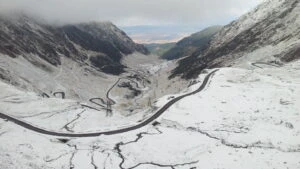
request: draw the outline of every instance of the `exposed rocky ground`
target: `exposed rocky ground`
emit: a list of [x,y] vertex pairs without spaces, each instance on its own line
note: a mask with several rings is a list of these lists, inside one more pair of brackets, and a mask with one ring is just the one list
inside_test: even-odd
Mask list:
[[300,25],[299,27],[300,19],[299,14],[300,8],[300,4],[298,0],[269,0],[264,2],[252,11],[222,28],[212,39],[208,48],[201,51],[197,51],[190,56],[179,61],[179,65],[174,69],[172,74],[170,77],[180,76],[187,79],[196,78],[203,69],[208,68],[212,68],[224,66],[234,66],[242,63],[247,60],[270,62],[284,63],[299,59],[299,54]]
[[99,23],[92,23],[72,25],[54,26],[47,25],[42,22],[23,15],[10,17],[0,17],[0,38],[1,42],[0,47],[0,52],[14,58],[18,57],[22,57],[34,64],[46,70],[50,71],[47,65],[39,62],[36,58],[36,55],[52,65],[57,66],[61,65],[61,59],[65,57],[69,58],[83,65],[90,65],[103,72],[117,75],[124,72],[124,66],[120,62],[123,56],[137,52],[144,54],[148,54],[149,52],[144,46],[134,43],[126,34],[111,23],[107,22]]

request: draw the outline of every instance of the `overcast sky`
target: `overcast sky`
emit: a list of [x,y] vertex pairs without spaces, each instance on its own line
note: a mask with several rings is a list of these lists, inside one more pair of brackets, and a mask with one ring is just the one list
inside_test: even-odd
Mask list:
[[206,24],[210,24],[223,23],[224,19],[226,21],[241,15],[258,4],[262,0],[0,0],[0,11],[2,12],[23,10],[23,11],[32,13],[52,21],[73,22],[81,22],[95,20],[109,20],[121,26],[142,25],[173,24],[195,24],[199,23]]
[[142,25],[160,26],[169,25],[167,26],[173,25],[179,27],[183,27],[187,25],[195,28],[204,27],[212,25],[216,25],[225,24],[235,19],[253,8],[264,0],[0,0],[0,13],[6,13],[23,11],[23,12],[32,14],[51,22],[68,23],[72,23],[92,21],[111,21],[117,25],[123,27]]

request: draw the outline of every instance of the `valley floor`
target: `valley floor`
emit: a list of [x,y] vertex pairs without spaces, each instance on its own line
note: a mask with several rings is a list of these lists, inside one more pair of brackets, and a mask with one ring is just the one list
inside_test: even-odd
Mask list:
[[[160,168],[183,169],[251,169],[255,168],[268,169],[296,169],[300,167],[300,61],[280,67],[276,67],[262,64],[257,67],[250,64],[251,69],[229,68],[220,68],[209,81],[204,90],[194,95],[185,98],[172,106],[152,124],[136,130],[120,134],[108,136],[104,135],[90,138],[66,138],[50,136],[37,133],[24,128],[4,119],[0,119],[0,168],[11,169],[41,169],[61,169],[98,169],[102,168],[111,169],[151,169]],[[82,108],[78,101],[42,98],[34,93],[25,92],[1,82],[0,105],[0,112],[17,118],[47,130],[71,133],[83,133],[92,131],[109,130],[137,124],[138,115],[125,118],[116,114],[111,117],[115,124],[107,124],[105,118],[100,112]],[[155,107],[160,107],[178,95],[167,95],[157,101]],[[181,94],[197,90],[207,73],[199,76],[200,82],[191,86]]]

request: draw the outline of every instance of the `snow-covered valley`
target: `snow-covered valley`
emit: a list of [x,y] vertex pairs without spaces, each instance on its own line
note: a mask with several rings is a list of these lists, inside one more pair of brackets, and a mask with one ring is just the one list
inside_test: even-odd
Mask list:
[[34,17],[24,15],[0,16],[0,169],[158,169],[162,168],[183,169],[300,169],[300,49],[299,0],[265,0],[253,10],[225,26],[221,26],[211,35],[187,37],[187,44],[173,50],[183,55],[175,60],[164,60],[160,57],[149,53],[148,48],[136,43],[120,29],[111,22],[95,22],[64,24],[59,25],[47,23]]
[[[79,138],[57,137],[37,133],[5,120],[1,120],[0,139],[1,145],[1,168],[75,168],[83,169],[108,168],[195,168],[199,169],[206,168],[295,168],[300,168],[300,127],[299,123],[300,101],[300,62],[299,61],[280,67],[274,67],[260,64],[261,68],[249,65],[249,69],[233,68],[221,68],[211,77],[204,90],[194,95],[186,97],[172,106],[151,124],[136,130],[113,135],[104,135],[88,138]],[[68,127],[73,132],[81,133],[106,129],[111,130],[128,125],[130,117],[123,121],[116,115],[109,117],[101,117],[101,113],[78,106],[77,101],[54,98],[43,98],[33,93],[21,91],[1,82],[2,91],[0,103],[2,112],[25,121],[34,125],[51,131],[66,132]],[[155,106],[160,107],[174,97],[166,95],[157,101]],[[191,92],[198,88],[207,74],[203,74],[198,79],[199,83],[191,86],[186,92]],[[105,124],[106,118],[112,118],[116,123],[109,125]],[[19,116],[29,116],[24,118]]]

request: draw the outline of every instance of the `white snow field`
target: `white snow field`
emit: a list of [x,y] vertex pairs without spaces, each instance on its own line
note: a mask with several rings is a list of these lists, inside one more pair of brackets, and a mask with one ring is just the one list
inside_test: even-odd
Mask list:
[[[158,168],[183,169],[283,169],[300,169],[300,60],[281,67],[274,67],[260,64],[260,68],[253,66],[248,69],[236,68],[220,68],[210,80],[204,90],[194,95],[187,97],[176,103],[157,119],[155,125],[148,125],[136,130],[115,135],[102,135],[97,137],[83,138],[66,138],[50,136],[31,131],[4,119],[0,121],[0,168],[7,169],[102,169],[154,169]],[[111,130],[126,126],[128,122],[137,123],[138,116],[126,117],[115,115],[111,117],[102,117],[100,112],[96,112],[81,107],[78,101],[52,98],[42,98],[34,93],[26,92],[1,82],[0,105],[0,112],[49,130],[58,132],[81,133],[92,131]],[[160,107],[173,97],[169,95],[161,98],[155,106]],[[197,83],[184,92],[195,90],[201,83]],[[107,118],[111,118],[116,123],[104,124]],[[201,74],[198,80],[202,81],[207,74]]]

